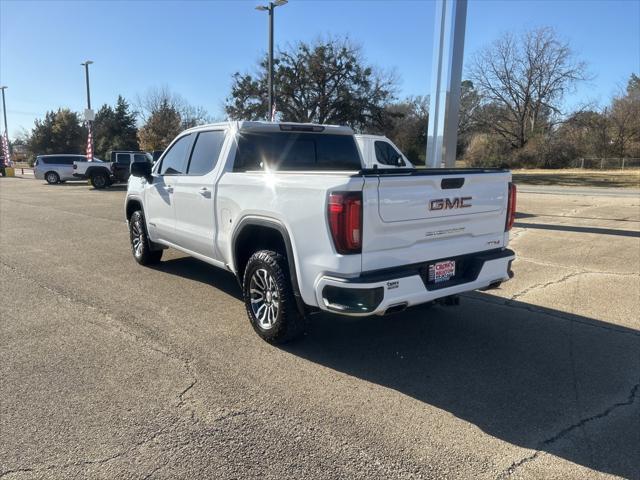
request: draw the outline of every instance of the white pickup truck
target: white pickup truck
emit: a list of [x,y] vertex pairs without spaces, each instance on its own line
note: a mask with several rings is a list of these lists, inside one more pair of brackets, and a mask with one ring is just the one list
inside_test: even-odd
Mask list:
[[132,164],[124,210],[129,229],[134,260],[143,265],[159,262],[164,248],[174,248],[235,274],[241,286],[247,313],[253,327],[263,339],[275,343],[290,340],[302,332],[305,316],[319,310],[353,316],[381,315],[472,290],[496,287],[511,277],[514,252],[506,248],[515,214],[516,191],[508,169],[461,169],[365,168],[351,129],[338,126],[239,121],[202,126],[182,132],[153,166],[145,161]]

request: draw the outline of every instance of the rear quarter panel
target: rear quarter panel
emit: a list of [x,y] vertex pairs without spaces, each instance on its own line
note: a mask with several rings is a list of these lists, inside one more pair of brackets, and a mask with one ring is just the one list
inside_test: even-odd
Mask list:
[[343,173],[260,172],[225,172],[217,184],[216,200],[216,240],[218,248],[226,262],[235,270],[232,260],[232,239],[236,226],[246,217],[265,218],[275,220],[285,227],[289,235],[294,255],[297,279],[304,302],[309,305],[316,305],[314,286],[317,278],[322,274],[328,272],[350,275],[359,275],[361,268],[361,255],[338,255],[335,251],[326,218],[328,192],[358,190],[362,189],[363,179]]

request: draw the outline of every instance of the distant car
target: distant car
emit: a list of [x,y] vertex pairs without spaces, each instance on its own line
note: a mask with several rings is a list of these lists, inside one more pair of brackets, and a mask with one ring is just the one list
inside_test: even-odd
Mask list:
[[[54,184],[76,179],[73,174],[73,167],[74,161],[86,161],[86,155],[66,154],[52,154],[50,155],[38,155],[34,164],[34,175],[36,179],[46,180],[50,184]],[[94,161],[99,162],[103,161],[94,157]]]
[[373,135],[358,134],[353,135],[364,162],[366,168],[414,168],[414,166],[389,138],[379,135]]

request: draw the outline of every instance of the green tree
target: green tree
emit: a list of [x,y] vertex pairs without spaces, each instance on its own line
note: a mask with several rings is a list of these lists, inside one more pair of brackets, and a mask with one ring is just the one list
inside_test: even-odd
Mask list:
[[[329,39],[308,43],[302,42],[278,53],[275,65],[276,107],[283,121],[347,124],[358,130],[381,126],[384,122],[385,106],[393,99],[397,80],[393,75],[383,74],[366,63],[360,48],[346,39]],[[257,75],[234,73],[230,97],[226,101],[225,111],[231,119],[264,119],[269,117],[267,61],[262,59]]]
[[84,153],[86,146],[86,138],[87,134],[86,129],[82,127],[78,114],[66,108],[60,108],[56,112],[52,111],[47,112],[44,119],[35,121],[34,127],[27,141],[29,150],[35,155],[42,154],[64,153],[75,154]]
[[408,98],[400,102],[391,103],[385,107],[384,122],[382,127],[378,129],[372,129],[374,133],[380,133],[390,138],[413,164],[424,164],[426,155],[426,134],[428,122],[429,101],[427,96],[408,97]]
[[108,150],[139,150],[135,113],[130,110],[130,106],[122,96],[118,96],[115,108],[105,104],[98,110],[94,124],[94,142],[96,155],[101,158],[106,159]]
[[181,117],[178,111],[166,101],[157,106],[148,118],[144,126],[138,132],[138,139],[141,148],[148,151],[159,150],[164,150],[175,137],[182,129]]

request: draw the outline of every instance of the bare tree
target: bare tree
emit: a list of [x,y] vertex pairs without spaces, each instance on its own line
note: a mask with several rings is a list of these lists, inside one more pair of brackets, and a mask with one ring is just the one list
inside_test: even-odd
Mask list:
[[190,104],[179,94],[171,91],[168,86],[164,85],[163,86],[150,88],[142,95],[137,95],[136,104],[142,122],[146,123],[153,114],[166,109],[168,107],[176,111],[180,116],[180,120],[182,129],[190,128],[194,126],[212,122],[211,118],[205,108],[201,106],[194,106]]
[[483,114],[480,120],[488,130],[498,134],[516,148],[522,148],[532,135],[548,129],[563,116],[561,106],[565,94],[573,90],[577,82],[588,79],[585,62],[576,61],[572,51],[567,43],[560,40],[553,29],[544,27],[529,31],[519,36],[506,34],[489,46],[478,52],[472,59],[468,75],[482,96],[485,108],[481,109]]

